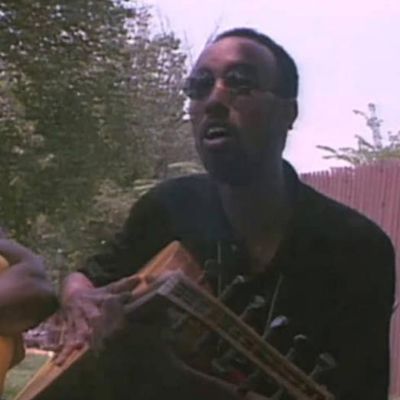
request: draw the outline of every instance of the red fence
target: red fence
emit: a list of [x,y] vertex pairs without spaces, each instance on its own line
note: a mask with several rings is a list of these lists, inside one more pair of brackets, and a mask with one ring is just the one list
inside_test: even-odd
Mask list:
[[[391,238],[397,253],[396,257],[397,271],[400,279],[400,161],[395,160],[381,162],[376,164],[354,168],[335,168],[330,171],[317,172],[302,175],[302,180],[309,184],[319,191],[361,212],[380,225]],[[391,397],[400,399],[400,308],[396,308],[392,322],[391,353],[392,357],[391,382]],[[400,299],[400,285],[397,285],[397,298]]]

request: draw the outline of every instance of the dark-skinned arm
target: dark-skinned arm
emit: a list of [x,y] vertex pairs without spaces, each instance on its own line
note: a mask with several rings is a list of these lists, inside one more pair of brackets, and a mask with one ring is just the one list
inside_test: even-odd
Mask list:
[[144,264],[175,238],[171,232],[168,216],[162,205],[155,197],[152,191],[142,197],[132,208],[128,218],[121,230],[105,248],[102,252],[89,258],[80,270],[71,274],[64,279],[61,295],[61,314],[65,323],[66,329],[56,362],[62,364],[71,352],[90,342],[92,321],[100,319],[102,303],[110,297],[126,298],[135,284],[129,277],[139,270]]
[[36,325],[54,312],[57,307],[57,302],[55,294],[51,285],[46,275],[43,259],[25,247],[11,240],[5,239],[0,239],[0,254],[7,260],[9,267],[0,274],[0,336],[7,336],[22,332]]

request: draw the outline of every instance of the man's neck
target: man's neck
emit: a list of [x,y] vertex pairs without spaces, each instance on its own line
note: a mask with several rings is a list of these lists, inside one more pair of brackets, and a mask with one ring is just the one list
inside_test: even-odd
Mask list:
[[251,182],[245,185],[237,186],[221,183],[218,184],[219,192],[223,207],[231,223],[243,233],[255,231],[266,226],[272,227],[280,224],[281,220],[288,212],[290,207],[290,203],[282,164],[278,168],[269,169]]
[[279,164],[278,168],[264,169],[267,171],[248,184],[243,186],[233,186],[226,184],[218,184],[219,192],[223,207],[226,215],[238,237],[244,240],[247,245],[248,249],[260,263],[268,262],[274,255],[284,234],[286,227],[291,215],[292,205],[289,197],[287,185],[283,169],[283,164]]

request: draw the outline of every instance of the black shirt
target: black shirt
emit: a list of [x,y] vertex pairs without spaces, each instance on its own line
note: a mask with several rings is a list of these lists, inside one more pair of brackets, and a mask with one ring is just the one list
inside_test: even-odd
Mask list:
[[[284,353],[289,346],[291,338],[298,333],[308,336],[314,353],[329,352],[338,364],[336,370],[326,376],[324,382],[341,400],[387,400],[389,372],[389,328],[394,292],[394,253],[390,240],[373,222],[353,210],[322,195],[300,181],[291,167],[285,163],[286,176],[289,182],[295,206],[294,213],[285,237],[268,269],[272,273],[253,276],[242,289],[239,300],[231,306],[239,311],[256,294],[262,295],[267,301],[266,313],[271,312],[271,299],[276,291],[277,281],[282,279],[273,308],[273,316],[284,315],[290,320],[289,327],[278,346]],[[214,182],[206,175],[194,175],[166,181],[149,192],[135,204],[123,228],[107,251],[90,259],[82,271],[97,285],[103,285],[133,273],[171,241],[180,240],[195,256],[201,265],[212,265],[215,273],[223,287],[238,274],[246,274],[247,252],[241,241],[237,238],[224,214]]]

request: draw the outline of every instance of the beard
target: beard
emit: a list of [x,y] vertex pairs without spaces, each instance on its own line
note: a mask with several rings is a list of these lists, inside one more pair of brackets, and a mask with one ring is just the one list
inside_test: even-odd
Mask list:
[[220,183],[238,187],[248,185],[255,179],[257,170],[256,163],[250,159],[247,155],[240,151],[216,152],[208,151],[203,148],[198,148],[198,154],[208,174],[215,180]]

